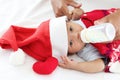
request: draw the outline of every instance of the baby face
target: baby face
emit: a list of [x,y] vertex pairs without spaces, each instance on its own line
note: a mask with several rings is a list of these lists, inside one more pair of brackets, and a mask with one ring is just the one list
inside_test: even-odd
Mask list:
[[71,21],[69,22],[67,22],[67,26],[68,40],[68,52],[71,54],[73,54],[77,52],[82,49],[85,45],[86,44],[82,42],[80,35],[81,30],[83,30],[83,28],[78,24]]

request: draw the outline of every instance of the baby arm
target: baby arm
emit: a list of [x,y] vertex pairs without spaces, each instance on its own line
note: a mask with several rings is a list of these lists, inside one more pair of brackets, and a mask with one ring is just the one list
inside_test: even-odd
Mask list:
[[93,73],[103,71],[105,67],[105,65],[102,59],[100,59],[100,58],[93,61],[85,62],[79,62],[71,60],[66,56],[62,56],[61,58],[63,61],[64,62],[59,62],[59,66],[67,69],[71,69],[84,72],[89,73]]

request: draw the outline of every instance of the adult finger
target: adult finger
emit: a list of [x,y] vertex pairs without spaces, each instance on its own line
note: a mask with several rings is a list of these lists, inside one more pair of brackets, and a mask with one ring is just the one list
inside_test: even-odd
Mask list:
[[77,14],[76,13],[72,13],[72,20],[76,20],[77,18]]
[[56,13],[55,16],[58,17],[63,16],[65,14],[61,11],[60,13],[60,11]]
[[62,13],[66,15],[69,21],[71,18],[71,14],[67,6],[68,5],[65,5],[62,10]]
[[83,5],[80,3],[78,3],[73,0],[71,1],[67,4],[75,8],[79,8]]

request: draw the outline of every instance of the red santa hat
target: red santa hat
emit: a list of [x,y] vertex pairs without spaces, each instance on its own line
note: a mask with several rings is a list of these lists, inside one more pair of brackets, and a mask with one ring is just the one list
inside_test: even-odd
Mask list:
[[[49,57],[51,54],[53,58],[54,57],[58,59],[58,61],[62,61],[61,60],[60,56],[65,55],[67,55],[68,51],[68,41],[67,30],[66,23],[67,17],[65,16],[62,17],[56,18],[51,19],[48,21],[43,22],[38,28],[33,35],[32,35],[28,38],[24,40],[20,43],[17,45],[21,46],[25,46],[23,48],[21,47],[26,53],[38,60],[41,60],[41,55],[44,56],[45,56],[45,58]],[[21,60],[19,59],[21,53],[21,56],[25,57],[23,53],[21,51],[19,52],[20,49],[19,49],[15,52],[20,54],[14,54],[14,52],[10,58],[10,62],[15,65],[23,64],[24,60],[22,60],[26,58],[21,58]],[[34,46],[28,45],[26,45],[32,42],[33,42],[32,45]],[[35,43],[36,38],[40,41],[36,42]],[[17,56],[15,55],[18,55],[18,58],[16,58]],[[24,35],[25,37],[25,34]],[[43,61],[43,58],[42,59]],[[16,60],[17,59],[19,60]]]

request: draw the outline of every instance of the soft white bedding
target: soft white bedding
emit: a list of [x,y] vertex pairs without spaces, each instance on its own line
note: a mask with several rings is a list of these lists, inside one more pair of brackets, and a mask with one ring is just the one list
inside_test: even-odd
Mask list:
[[[48,75],[39,75],[33,72],[31,68],[31,67],[35,60],[27,55],[26,56],[26,60],[24,64],[20,66],[14,66],[10,65],[8,59],[9,61],[10,50],[4,50],[0,48],[0,80],[89,80],[120,80],[120,74],[107,73],[103,72],[92,74],[85,73],[71,70],[69,70],[58,67],[57,68],[52,74]],[[55,17],[54,16],[50,2],[50,0],[0,0],[0,37],[4,32],[11,24],[15,24],[20,26],[31,27],[37,27],[40,23],[42,21],[51,18]],[[77,0],[78,2],[82,2],[83,6],[82,7],[85,11],[89,11],[95,9],[102,8],[106,9],[107,8],[111,8],[115,7],[120,8],[120,0]],[[70,57],[74,59],[81,60],[75,54],[74,56]]]

